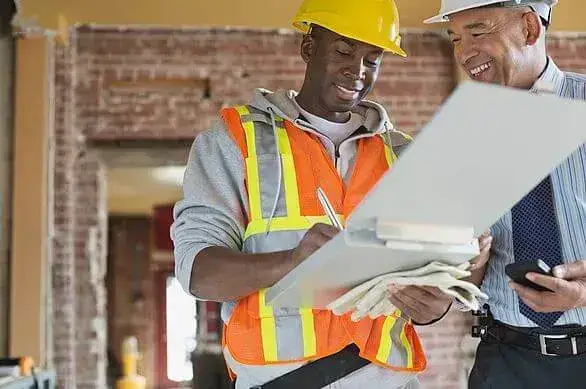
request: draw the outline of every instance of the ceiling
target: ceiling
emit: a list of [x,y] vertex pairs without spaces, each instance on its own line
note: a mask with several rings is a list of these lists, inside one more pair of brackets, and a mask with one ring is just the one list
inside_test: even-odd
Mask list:
[[[175,27],[230,26],[243,26],[265,28],[288,28],[290,21],[302,0],[214,0],[213,2],[200,0],[98,0],[19,0],[19,20],[24,20],[25,24],[38,25],[51,30],[66,31],[68,26],[78,24],[117,25],[129,25]],[[555,11],[553,29],[571,31],[586,31],[586,3],[582,0],[562,0]],[[397,0],[401,16],[401,26],[405,28],[419,28],[426,27],[420,22],[438,11],[440,0]]]
[[164,205],[174,203],[182,197],[181,183],[183,178],[184,166],[168,166],[159,168],[139,167],[110,167],[107,172],[108,179],[107,183],[108,189],[108,205],[109,213],[114,214],[139,215],[150,215],[154,205]]

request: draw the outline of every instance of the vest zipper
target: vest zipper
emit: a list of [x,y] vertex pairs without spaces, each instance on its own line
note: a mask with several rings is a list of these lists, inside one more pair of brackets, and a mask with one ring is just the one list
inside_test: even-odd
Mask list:
[[[355,135],[348,138],[343,141],[337,146],[335,146],[334,160],[333,167],[335,172],[337,172],[338,177],[342,183],[343,188],[345,188],[344,182],[341,176],[341,173],[339,169],[338,162],[341,156],[340,153],[340,147],[347,142],[352,141],[356,141],[362,138],[368,138],[377,135],[373,133],[362,133],[364,134]],[[331,140],[326,136],[320,133],[315,129],[300,121],[297,118],[293,123],[301,129],[318,137],[318,143],[319,141],[319,136],[324,137],[331,142]],[[322,144],[322,150],[329,160],[328,153],[324,150],[325,148]]]

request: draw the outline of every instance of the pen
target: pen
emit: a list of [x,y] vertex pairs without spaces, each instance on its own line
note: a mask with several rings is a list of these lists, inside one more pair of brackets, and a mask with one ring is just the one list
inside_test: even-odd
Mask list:
[[317,196],[323,209],[328,217],[333,226],[341,231],[344,229],[342,225],[337,217],[334,209],[321,187],[317,188]]

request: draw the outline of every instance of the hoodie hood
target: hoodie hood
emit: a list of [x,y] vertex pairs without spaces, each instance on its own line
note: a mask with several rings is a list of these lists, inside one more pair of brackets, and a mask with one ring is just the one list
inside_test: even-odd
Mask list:
[[[292,90],[280,90],[273,92],[266,89],[259,88],[254,91],[253,97],[252,106],[268,114],[273,113],[287,120],[300,125],[314,129],[319,132],[319,129],[314,128],[309,122],[300,117],[300,113],[292,100],[297,96],[297,92]],[[364,119],[363,127],[370,133],[377,134],[394,129],[385,109],[381,105],[367,100],[362,100],[352,111],[361,115]]]

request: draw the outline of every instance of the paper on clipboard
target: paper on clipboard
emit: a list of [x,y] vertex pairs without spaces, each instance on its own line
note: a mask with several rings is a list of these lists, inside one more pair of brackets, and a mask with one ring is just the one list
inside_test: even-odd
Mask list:
[[551,95],[538,95],[528,92],[469,81],[460,85],[446,101],[392,168],[378,183],[348,219],[345,230],[293,270],[267,291],[267,302],[276,307],[323,307],[350,288],[380,274],[415,268],[436,260],[452,264],[459,264],[473,257],[474,248],[466,245],[424,244],[396,242],[390,245],[383,240],[373,240],[372,235],[380,223],[403,223],[407,225],[441,227],[463,231],[469,230],[472,236],[478,237],[585,141],[586,102],[566,99]]

